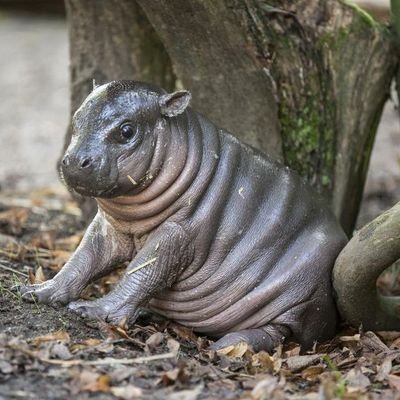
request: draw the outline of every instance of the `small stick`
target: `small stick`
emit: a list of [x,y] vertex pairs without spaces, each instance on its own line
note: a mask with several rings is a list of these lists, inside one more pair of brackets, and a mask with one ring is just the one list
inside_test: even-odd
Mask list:
[[139,270],[148,265],[152,263],[157,260],[157,257],[155,257],[151,259],[142,264],[131,270],[127,272],[127,274],[131,274],[138,271]]
[[129,175],[127,175],[127,177],[131,182],[132,184],[136,186],[137,184],[137,182]]
[[0,264],[0,268],[14,273],[18,275],[22,276],[26,278],[28,278],[28,275],[24,273],[14,269],[15,268],[8,267],[2,264]]
[[108,357],[103,359],[95,360],[82,360],[78,359],[70,360],[63,360],[49,359],[45,357],[41,357],[37,355],[34,351],[20,347],[16,345],[7,346],[19,352],[21,352],[44,363],[61,366],[67,368],[78,365],[86,366],[109,365],[125,365],[147,363],[145,362],[167,359],[176,357],[176,355],[171,352],[144,357],[140,357],[131,359],[117,359]]

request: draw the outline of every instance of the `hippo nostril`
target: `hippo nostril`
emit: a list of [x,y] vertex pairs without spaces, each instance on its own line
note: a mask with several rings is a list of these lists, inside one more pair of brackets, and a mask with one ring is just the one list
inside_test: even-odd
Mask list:
[[80,168],[85,168],[89,166],[91,164],[92,160],[89,158],[87,158],[83,160],[80,165]]
[[61,160],[63,161],[61,161],[64,166],[70,165],[69,164],[69,156],[67,155]]

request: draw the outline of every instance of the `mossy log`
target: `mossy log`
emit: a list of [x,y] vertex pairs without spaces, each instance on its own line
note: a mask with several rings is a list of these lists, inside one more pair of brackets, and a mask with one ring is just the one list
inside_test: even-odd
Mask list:
[[337,302],[342,318],[355,327],[363,326],[365,330],[400,330],[400,297],[381,296],[376,286],[376,280],[382,272],[400,258],[400,202],[392,208],[384,213],[357,232],[340,254],[336,261],[333,273],[333,282],[337,297]]

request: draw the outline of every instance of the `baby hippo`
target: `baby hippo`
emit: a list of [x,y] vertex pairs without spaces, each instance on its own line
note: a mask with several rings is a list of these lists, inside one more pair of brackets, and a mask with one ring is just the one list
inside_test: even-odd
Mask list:
[[[331,271],[336,257],[346,242],[345,234],[323,201],[298,175],[232,136],[189,107],[190,93],[183,90],[170,94],[152,85],[130,81],[115,81],[96,88],[83,103],[73,117],[73,136],[61,164],[62,176],[69,188],[84,196],[94,197],[98,204],[98,212],[73,256],[54,278],[45,283],[23,286],[23,297],[48,304],[67,304],[70,309],[84,317],[103,320],[113,324],[133,323],[142,307],[158,313],[196,331],[219,339],[213,346],[217,349],[243,341],[253,346],[254,350],[271,350],[283,340],[289,338],[307,347],[334,335],[337,318],[331,283]],[[94,301],[77,300],[87,285],[127,260],[129,263],[124,276],[110,293]]]

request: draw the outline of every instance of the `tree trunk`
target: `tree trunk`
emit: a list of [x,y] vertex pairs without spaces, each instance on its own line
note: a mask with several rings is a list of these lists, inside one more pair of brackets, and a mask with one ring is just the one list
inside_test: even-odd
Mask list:
[[357,215],[375,134],[384,103],[388,97],[391,82],[397,63],[394,43],[389,32],[361,10],[334,0],[309,1],[271,0],[267,2],[260,0],[171,0],[162,3],[157,0],[138,0],[163,42],[170,55],[176,71],[184,86],[192,91],[196,108],[244,140],[279,158],[282,151],[285,164],[295,169],[332,202],[332,207],[347,233],[351,235]]
[[[152,82],[168,89],[174,89],[176,79],[172,69],[169,57],[156,33],[135,0],[65,0],[69,28],[71,92],[71,117],[93,88],[93,81],[100,84],[119,79],[129,79]],[[94,201],[78,198],[86,220],[95,213],[96,207]],[[65,139],[64,151],[70,141],[71,131],[69,126]]]

